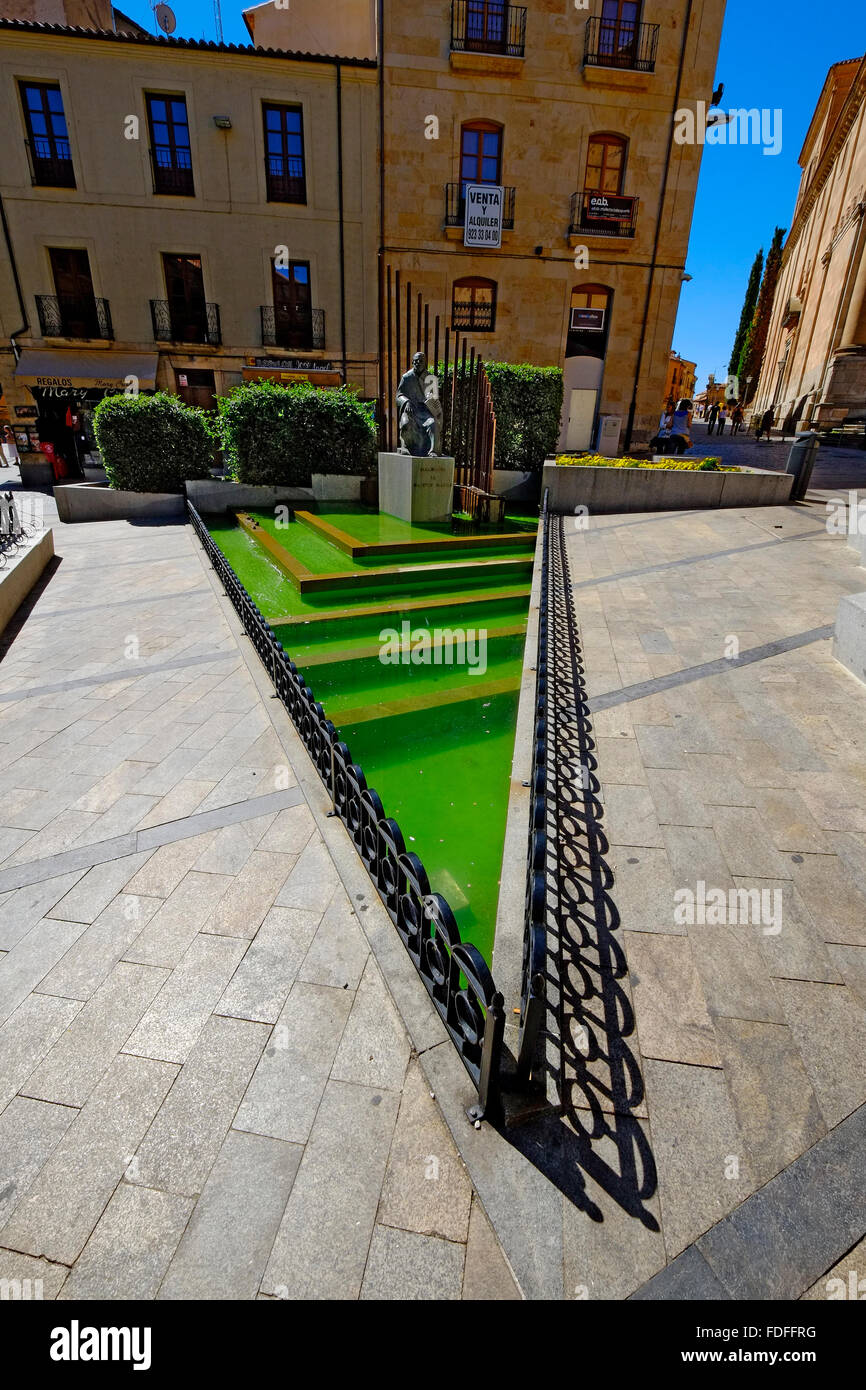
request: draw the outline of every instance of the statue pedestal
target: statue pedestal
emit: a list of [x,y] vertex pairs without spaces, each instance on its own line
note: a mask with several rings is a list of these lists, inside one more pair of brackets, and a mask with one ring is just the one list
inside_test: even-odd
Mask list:
[[395,453],[378,453],[379,511],[396,516],[410,523],[441,522],[450,520],[452,512],[454,468],[454,459],[450,457],[416,457]]

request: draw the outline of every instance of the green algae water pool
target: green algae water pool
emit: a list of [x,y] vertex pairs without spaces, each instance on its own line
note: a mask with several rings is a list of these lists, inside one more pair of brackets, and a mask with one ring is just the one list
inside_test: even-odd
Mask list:
[[316,513],[300,513],[292,522],[262,511],[204,518],[211,535],[297,665],[384,804],[425,866],[432,888],[443,894],[454,912],[463,939],[471,941],[491,960],[537,518],[517,513],[478,534],[454,538],[449,525],[412,526],[400,519],[360,508],[320,506]]

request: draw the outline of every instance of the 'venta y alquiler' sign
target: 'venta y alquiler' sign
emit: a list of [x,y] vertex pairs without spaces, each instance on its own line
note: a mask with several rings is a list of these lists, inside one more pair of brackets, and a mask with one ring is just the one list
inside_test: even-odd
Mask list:
[[464,246],[496,248],[501,247],[501,238],[504,197],[504,187],[495,185],[471,184],[466,186],[465,201]]

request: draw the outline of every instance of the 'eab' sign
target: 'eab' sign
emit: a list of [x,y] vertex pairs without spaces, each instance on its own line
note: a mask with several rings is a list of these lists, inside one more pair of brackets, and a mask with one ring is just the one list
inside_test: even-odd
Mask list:
[[499,248],[501,244],[501,238],[504,198],[504,188],[500,186],[479,184],[470,184],[466,186],[465,201],[464,246]]

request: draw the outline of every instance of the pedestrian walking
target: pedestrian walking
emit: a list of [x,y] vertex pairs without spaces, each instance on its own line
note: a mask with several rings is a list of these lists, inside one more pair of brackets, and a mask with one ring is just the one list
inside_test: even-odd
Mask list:
[[739,401],[735,401],[731,416],[732,429],[731,430],[732,435],[738,434],[743,427],[744,419],[744,414],[743,409]]
[[717,433],[719,436],[723,435],[728,414],[727,408],[725,404],[721,404],[719,410],[718,416]]
[[2,453],[2,467],[15,466],[21,463],[13,430],[9,425],[4,425],[2,433],[2,441],[0,441],[0,453]]
[[711,436],[714,432],[719,411],[718,403],[713,403],[709,410],[707,418],[708,424],[707,432]]
[[761,440],[762,434],[766,434],[767,438],[767,442],[770,442],[771,431],[774,423],[774,412],[773,408],[768,408],[760,418],[756,430],[756,442]]

